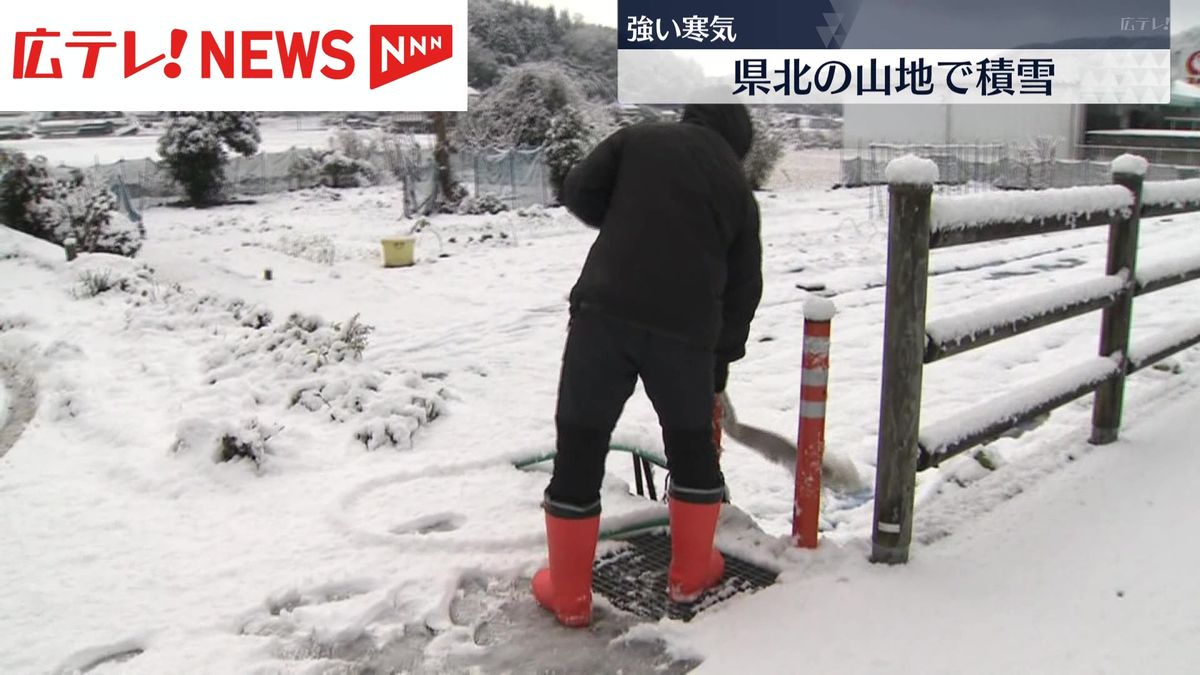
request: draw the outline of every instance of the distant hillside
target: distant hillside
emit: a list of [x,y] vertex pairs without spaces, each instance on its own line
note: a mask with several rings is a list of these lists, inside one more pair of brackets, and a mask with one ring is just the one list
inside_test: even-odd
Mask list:
[[482,91],[495,84],[509,67],[532,62],[554,62],[570,71],[589,97],[615,101],[617,76],[617,34],[614,29],[578,21],[564,11],[505,0],[469,0],[469,49],[468,76],[471,86]]

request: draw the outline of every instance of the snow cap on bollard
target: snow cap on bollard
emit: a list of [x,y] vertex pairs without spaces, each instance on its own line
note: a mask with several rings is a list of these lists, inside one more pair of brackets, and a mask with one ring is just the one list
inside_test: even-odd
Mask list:
[[826,322],[831,321],[836,314],[836,308],[834,303],[829,299],[816,296],[811,296],[805,302],[803,309],[804,318],[809,321]]
[[925,185],[932,186],[938,181],[939,175],[937,164],[931,160],[909,154],[893,160],[889,162],[885,170],[885,178],[889,185]]
[[1149,167],[1149,162],[1144,158],[1140,156],[1126,153],[1118,157],[1111,162],[1110,169],[1111,174],[1127,174],[1141,176],[1145,176]]

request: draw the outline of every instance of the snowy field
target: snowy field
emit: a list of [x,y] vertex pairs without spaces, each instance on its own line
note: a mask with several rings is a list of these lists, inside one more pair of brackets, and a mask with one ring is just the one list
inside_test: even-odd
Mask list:
[[[77,167],[86,167],[98,164],[110,164],[122,160],[158,159],[157,143],[163,129],[160,123],[154,127],[143,128],[136,136],[78,137],[58,137],[0,141],[0,148],[24,153],[29,156],[44,156],[50,164]],[[331,137],[337,132],[320,124],[318,120],[311,118],[266,118],[260,122],[263,137],[260,152],[282,152],[292,148],[328,148]]]
[[[92,668],[92,673],[536,672],[588,651],[531,605],[525,584],[545,555],[539,502],[547,473],[512,469],[510,459],[552,447],[554,397],[566,323],[566,298],[594,236],[560,209],[485,217],[442,216],[418,235],[416,267],[382,269],[378,239],[408,232],[397,189],[286,193],[209,211],[160,208],[145,213],[149,239],[137,263],[91,256],[68,265],[57,248],[0,229],[0,351],[37,380],[37,413],[0,465],[0,532],[8,545],[0,559],[0,673],[43,673]],[[1184,672],[1200,659],[1195,615],[1181,599],[1200,594],[1193,567],[1199,551],[1186,531],[1200,454],[1180,451],[1198,431],[1193,414],[1200,395],[1200,348],[1129,380],[1126,441],[1100,450],[1089,447],[1090,398],[1056,411],[1038,430],[990,445],[991,471],[967,456],[920,475],[913,563],[899,570],[866,564],[872,505],[827,495],[820,550],[790,550],[791,475],[732,443],[723,457],[734,505],[719,538],[723,547],[782,570],[781,583],[753,597],[735,600],[687,624],[666,621],[637,629],[614,643],[603,670],[646,671],[636,646],[665,640],[667,656],[704,660],[701,672],[794,672],[798,667],[837,672]],[[868,191],[817,188],[763,194],[766,289],[744,360],[733,365],[729,389],[741,420],[791,436],[797,424],[803,303],[813,288],[835,300],[827,442],[873,482],[882,338],[886,227],[867,218]],[[937,251],[931,262],[930,320],[1102,277],[1107,231],[1100,229]],[[973,404],[1096,356],[1100,315],[1095,313],[927,367],[923,422],[934,424]],[[1138,299],[1134,342],[1200,317],[1194,284]],[[1144,222],[1141,265],[1200,250],[1200,216]],[[628,459],[614,454],[604,495],[606,522],[663,511],[631,493]],[[639,389],[618,426],[617,439],[661,450],[654,412]],[[500,601],[516,601],[529,615],[523,629],[498,637],[483,616]],[[354,316],[374,329],[356,359],[349,321]],[[231,447],[253,457],[218,464],[213,457]],[[834,165],[826,156],[792,166]]]

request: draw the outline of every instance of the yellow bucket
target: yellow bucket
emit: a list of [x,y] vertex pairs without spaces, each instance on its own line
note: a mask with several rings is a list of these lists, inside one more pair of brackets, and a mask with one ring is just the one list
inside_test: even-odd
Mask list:
[[399,237],[381,240],[383,250],[384,266],[388,268],[410,266],[414,264],[414,257],[415,239],[411,237]]

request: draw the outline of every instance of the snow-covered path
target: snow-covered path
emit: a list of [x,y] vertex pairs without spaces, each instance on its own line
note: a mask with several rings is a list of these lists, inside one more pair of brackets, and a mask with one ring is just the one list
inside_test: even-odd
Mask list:
[[755,654],[756,672],[923,673],[1192,673],[1200,659],[1200,577],[1197,573],[1200,544],[1193,531],[1200,504],[1200,416],[1200,395],[1193,393],[1128,426],[1119,443],[1095,450],[1076,443],[1077,461],[975,521],[938,546],[921,549],[908,566],[884,570],[861,561],[797,580],[784,590],[751,597],[710,618],[693,637],[709,657],[697,673],[741,672],[748,654]]

